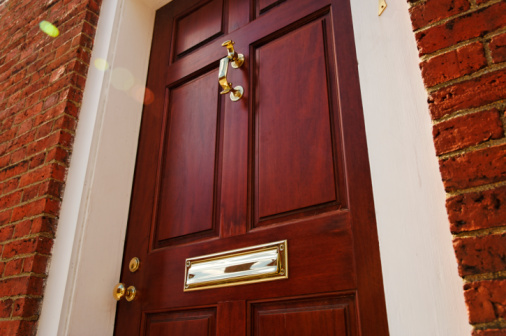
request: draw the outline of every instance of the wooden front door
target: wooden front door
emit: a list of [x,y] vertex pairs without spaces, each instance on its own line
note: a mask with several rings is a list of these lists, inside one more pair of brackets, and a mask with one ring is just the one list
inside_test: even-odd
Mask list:
[[[377,336],[388,335],[377,237],[359,87],[349,0],[176,0],[157,11],[147,87],[154,93],[154,102],[144,108],[121,281],[138,290],[135,300],[118,302],[115,335],[366,335]],[[185,259],[283,240],[287,241],[288,278],[269,281],[184,292]],[[244,87],[244,96],[236,102],[221,94],[218,79],[220,60],[228,54],[221,43],[233,39],[236,52],[244,54],[245,62],[240,68],[228,70],[228,82]],[[134,256],[140,258],[140,269],[134,272],[129,271],[129,262]]]

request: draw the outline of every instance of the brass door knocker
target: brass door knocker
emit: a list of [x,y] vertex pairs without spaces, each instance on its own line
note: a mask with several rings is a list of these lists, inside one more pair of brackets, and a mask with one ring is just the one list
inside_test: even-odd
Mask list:
[[228,55],[220,61],[219,74],[219,83],[223,89],[219,94],[225,94],[230,92],[230,99],[233,101],[237,101],[243,96],[244,90],[242,86],[235,86],[234,88],[227,78],[228,68],[229,62],[233,68],[237,68],[241,67],[244,62],[244,55],[236,53],[233,46],[234,42],[230,40],[223,42],[222,46],[226,47],[228,51]]

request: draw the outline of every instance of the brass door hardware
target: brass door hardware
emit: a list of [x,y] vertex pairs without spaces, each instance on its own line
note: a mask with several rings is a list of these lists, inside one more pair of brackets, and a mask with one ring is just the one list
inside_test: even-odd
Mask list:
[[116,301],[118,301],[124,296],[127,301],[133,301],[135,297],[137,292],[135,287],[130,285],[127,289],[124,283],[119,283],[114,287],[113,292],[113,296]]
[[222,252],[209,255],[200,256],[186,259],[185,272],[184,291],[189,291],[231,286],[283,279],[288,279],[288,263],[287,240],[260,245],[252,246],[240,249]]
[[229,62],[233,68],[237,68],[241,67],[244,62],[244,57],[242,54],[238,54],[233,48],[234,42],[230,40],[223,42],[222,46],[227,47],[228,55],[220,61],[219,74],[219,83],[223,89],[219,94],[225,94],[230,92],[230,99],[233,101],[237,101],[243,96],[244,90],[242,86],[237,86],[233,87],[232,83],[229,82],[227,78],[228,68]]
[[382,12],[383,13],[387,6],[387,4],[385,0],[379,0],[379,5],[378,16],[381,16]]
[[131,259],[129,263],[129,269],[131,273],[135,272],[139,269],[140,265],[140,261],[139,258],[135,257]]

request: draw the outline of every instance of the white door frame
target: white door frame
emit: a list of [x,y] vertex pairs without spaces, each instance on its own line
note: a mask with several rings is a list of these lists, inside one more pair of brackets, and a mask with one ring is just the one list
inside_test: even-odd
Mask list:
[[[377,16],[377,3],[367,0],[352,0],[351,2],[377,221],[390,335],[464,335],[470,333],[463,297],[462,282],[458,276],[444,204],[445,197],[432,141],[430,120],[420,73],[414,38],[405,1],[391,1],[381,17]],[[110,82],[116,68],[128,69],[137,85],[145,84],[155,11],[169,0],[103,0],[91,63],[98,58],[107,59],[111,69],[104,71],[90,66],[72,154],[38,330],[39,336],[70,335],[113,335],[116,302],[112,298],[112,288],[119,280],[142,106],[129,92],[119,90]]]

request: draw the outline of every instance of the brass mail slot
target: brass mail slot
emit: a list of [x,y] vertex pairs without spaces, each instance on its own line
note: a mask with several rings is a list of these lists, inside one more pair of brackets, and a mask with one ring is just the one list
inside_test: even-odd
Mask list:
[[186,259],[186,265],[184,287],[184,291],[198,290],[268,281],[288,278],[287,247],[287,240],[239,249]]

